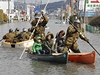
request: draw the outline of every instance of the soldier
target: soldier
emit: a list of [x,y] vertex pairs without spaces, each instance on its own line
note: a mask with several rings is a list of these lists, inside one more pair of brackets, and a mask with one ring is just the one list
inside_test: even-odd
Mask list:
[[[77,20],[74,20],[74,26],[71,25],[71,26],[68,27],[68,29],[67,29],[66,38],[65,38],[65,46],[64,46],[64,51],[63,52],[65,52],[68,51],[70,48],[74,53],[80,53],[80,51],[78,47],[77,41],[79,37],[85,41],[88,41],[88,39],[85,36],[84,34],[81,34],[81,31],[83,32],[83,30],[81,30],[81,24],[80,24],[80,21],[77,19]],[[78,31],[80,31],[80,33]],[[74,26],[76,26],[74,27]],[[76,28],[78,28],[76,29]],[[77,30],[78,29],[78,31]],[[75,27],[76,27],[76,28]]]
[[20,41],[24,41],[29,40],[29,35],[27,33],[27,29],[25,28],[23,28],[23,32],[20,33],[20,38],[21,36]]
[[75,15],[70,16],[69,20],[70,20],[69,24],[73,23],[75,22],[73,21],[78,19],[78,15],[77,14],[73,14]]
[[19,30],[20,29],[16,28],[14,34],[15,32],[15,37],[19,34]]
[[[33,34],[34,38],[36,35],[41,35],[43,41],[45,38],[45,27],[48,22],[48,20],[47,16],[45,16],[43,12],[39,13],[35,13],[35,21],[34,19],[31,23],[32,27],[31,28],[32,33],[35,28],[34,36]],[[36,25],[38,21],[41,16],[42,14],[42,20],[41,18],[37,26]]]
[[3,36],[3,40],[4,38],[6,42],[8,42],[13,43],[13,42],[15,35],[16,34],[14,34],[12,29],[9,29],[9,33],[8,33]]
[[13,43],[14,41],[14,43],[19,42],[19,41],[18,37],[20,33],[18,28],[16,28],[14,33],[15,35]]
[[31,35],[31,29],[29,27],[27,32],[30,37]]

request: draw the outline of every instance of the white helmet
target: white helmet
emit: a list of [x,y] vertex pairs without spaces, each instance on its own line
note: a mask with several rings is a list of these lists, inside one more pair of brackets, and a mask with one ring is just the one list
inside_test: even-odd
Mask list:
[[76,23],[80,23],[80,21],[81,20],[78,19],[74,20],[74,24],[76,21]]
[[27,32],[27,29],[25,28],[22,29],[24,30],[22,31]]
[[35,18],[40,18],[41,14],[39,13],[35,13],[35,17],[34,15]]

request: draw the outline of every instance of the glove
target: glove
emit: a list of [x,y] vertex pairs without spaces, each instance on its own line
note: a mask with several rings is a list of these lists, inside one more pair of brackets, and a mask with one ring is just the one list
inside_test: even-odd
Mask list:
[[86,36],[85,38],[85,35],[80,32],[80,38],[87,42],[89,42],[89,38],[88,40]]

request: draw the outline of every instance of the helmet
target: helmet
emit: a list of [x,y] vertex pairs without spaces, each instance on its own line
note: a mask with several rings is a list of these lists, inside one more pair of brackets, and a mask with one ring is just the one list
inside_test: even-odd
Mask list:
[[24,30],[22,31],[27,32],[27,29],[25,28],[22,29]]
[[9,29],[9,32],[13,32],[13,30],[11,29]]
[[39,13],[35,13],[35,17],[34,15],[35,18],[40,18],[41,14]]
[[30,27],[29,29],[28,27],[28,31],[31,31]]
[[80,21],[81,20],[78,19],[74,20],[74,24],[76,21],[76,23],[80,23]]
[[19,31],[18,27],[17,29],[16,27],[15,31]]

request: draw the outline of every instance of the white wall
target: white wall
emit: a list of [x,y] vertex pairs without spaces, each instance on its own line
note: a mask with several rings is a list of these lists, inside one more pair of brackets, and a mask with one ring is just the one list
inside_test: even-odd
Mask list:
[[[8,14],[7,13],[8,5],[8,1],[2,1],[0,0],[0,9],[3,9],[4,13]],[[10,13],[13,8],[14,10],[14,0],[11,0],[9,4],[10,4],[9,6],[10,8],[9,7]]]

